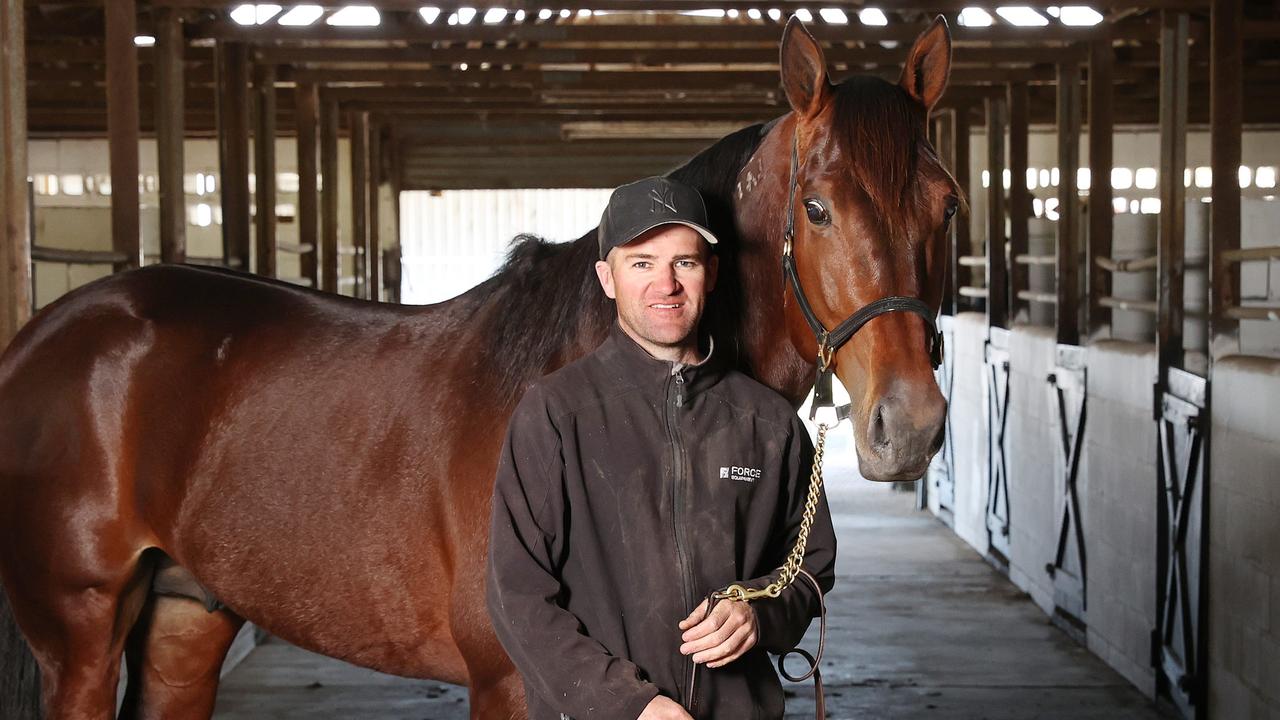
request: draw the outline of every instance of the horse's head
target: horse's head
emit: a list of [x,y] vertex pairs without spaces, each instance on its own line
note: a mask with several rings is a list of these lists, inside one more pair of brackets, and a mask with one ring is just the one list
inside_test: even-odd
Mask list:
[[[947,229],[961,202],[958,186],[939,160],[926,135],[927,117],[947,85],[952,44],[946,22],[940,17],[913,43],[898,84],[874,77],[855,77],[834,86],[829,80],[821,47],[795,18],[787,25],[781,49],[782,84],[794,113],[775,130],[785,142],[788,165],[794,145],[797,159],[795,189],[790,201],[794,217],[793,249],[797,276],[819,322],[831,330],[857,310],[883,297],[898,296],[923,300],[930,315],[937,312],[943,289]],[[856,444],[863,476],[877,481],[906,480],[920,478],[941,443],[947,405],[937,386],[930,361],[930,330],[918,313],[889,312],[875,317],[832,355],[833,369],[850,394]],[[817,340],[788,290],[786,317],[789,334],[799,353],[809,358],[817,357]]]

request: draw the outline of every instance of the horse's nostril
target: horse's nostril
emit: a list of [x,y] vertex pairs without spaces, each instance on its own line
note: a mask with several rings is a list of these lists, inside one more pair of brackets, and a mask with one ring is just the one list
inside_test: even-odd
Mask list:
[[877,405],[873,413],[869,427],[869,438],[871,446],[877,449],[881,449],[889,445],[889,438],[886,429],[884,404],[882,403]]

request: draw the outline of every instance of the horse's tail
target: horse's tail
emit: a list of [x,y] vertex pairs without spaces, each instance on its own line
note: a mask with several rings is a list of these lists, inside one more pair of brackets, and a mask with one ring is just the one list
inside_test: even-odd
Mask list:
[[0,585],[0,718],[7,720],[39,720],[41,716],[40,701],[40,680],[38,667],[27,643],[17,626],[4,589]]

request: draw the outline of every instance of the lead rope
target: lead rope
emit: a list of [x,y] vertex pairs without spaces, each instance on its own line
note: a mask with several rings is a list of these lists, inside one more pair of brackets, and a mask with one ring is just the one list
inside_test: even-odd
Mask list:
[[[819,423],[809,486],[798,536],[795,543],[782,566],[778,570],[778,577],[761,589],[748,588],[740,584],[733,584],[709,594],[703,620],[709,617],[716,604],[723,599],[750,602],[765,598],[776,598],[799,577],[804,577],[813,587],[819,600],[820,630],[816,656],[798,647],[791,649],[779,656],[777,663],[780,674],[791,682],[802,682],[810,677],[814,678],[816,719],[825,718],[825,703],[819,666],[825,645],[826,619],[825,601],[822,590],[814,577],[801,567],[810,531],[821,495],[823,480],[822,468],[826,433],[843,419],[838,417],[835,424]],[[809,663],[808,670],[794,677],[785,670],[785,659],[792,654],[798,654]],[[695,711],[698,666],[695,662],[691,675],[687,706],[691,714]]]

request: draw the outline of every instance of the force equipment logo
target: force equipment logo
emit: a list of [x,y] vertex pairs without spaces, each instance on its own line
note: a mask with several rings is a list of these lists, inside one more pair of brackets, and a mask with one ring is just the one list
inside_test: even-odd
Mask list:
[[722,466],[720,469],[720,478],[725,479],[732,479],[752,483],[761,478],[761,470],[756,468],[743,467],[737,466]]

